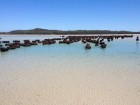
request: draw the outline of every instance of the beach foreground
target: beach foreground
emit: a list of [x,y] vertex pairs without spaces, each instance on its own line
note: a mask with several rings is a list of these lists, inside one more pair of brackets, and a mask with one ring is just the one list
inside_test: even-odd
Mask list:
[[44,46],[40,45],[27,48],[22,48],[8,52],[4,53],[0,53],[0,104],[3,105],[140,105],[140,56],[140,47],[139,42],[136,42],[135,39],[126,39],[122,40],[121,39],[108,43],[108,48],[104,49],[91,45],[93,48],[90,50],[85,50],[84,47],[85,45],[80,42],[69,45],[61,45],[57,44],[49,46]]

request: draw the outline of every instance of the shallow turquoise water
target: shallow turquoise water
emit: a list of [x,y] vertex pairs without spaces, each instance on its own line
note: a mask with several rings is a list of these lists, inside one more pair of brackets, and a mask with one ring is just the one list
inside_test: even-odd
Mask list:
[[[84,44],[81,42],[75,43],[68,45],[62,44],[46,45],[42,45],[34,46],[26,48],[23,47],[18,49],[3,53],[0,53],[0,61],[2,61],[0,65],[1,68],[3,68],[9,64],[10,65],[14,65],[12,64],[13,62],[15,66],[16,64],[16,62],[25,62],[25,61],[29,64],[33,62],[38,62],[36,61],[42,62],[42,65],[45,62],[50,62],[61,63],[65,65],[70,65],[75,62],[76,66],[77,65],[79,64],[82,68],[83,65],[88,64],[85,66],[91,66],[97,64],[99,67],[99,63],[101,66],[112,65],[118,65],[123,66],[123,64],[129,67],[130,65],[137,69],[138,71],[140,68],[140,42],[136,42],[135,40],[135,36],[134,38],[122,39],[115,40],[111,42],[105,42],[107,43],[107,47],[106,49],[102,49],[99,47],[94,46],[94,44],[90,44],[92,45],[92,49],[90,50],[85,50],[85,44]],[[33,40],[36,39],[41,39],[58,37],[60,36],[40,36],[42,37],[36,36],[20,36],[22,37],[16,36],[2,36],[3,40],[7,40],[20,39],[20,40],[29,39]]]

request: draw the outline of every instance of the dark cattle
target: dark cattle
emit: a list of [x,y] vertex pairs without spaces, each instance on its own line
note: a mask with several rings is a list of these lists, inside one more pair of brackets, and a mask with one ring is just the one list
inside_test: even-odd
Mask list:
[[46,41],[42,41],[43,46],[44,45],[47,45],[49,43]]
[[86,40],[82,40],[83,43],[86,43]]
[[137,35],[136,41],[139,41],[139,37]]
[[7,44],[6,42],[5,46],[9,46],[8,42]]
[[54,39],[50,39],[53,40],[61,40],[61,38],[52,38]]
[[24,43],[30,43],[30,40],[24,40]]
[[1,50],[0,48],[1,52],[5,52],[9,50],[9,48],[1,48]]
[[107,38],[107,41],[110,42],[110,38]]
[[31,45],[38,45],[36,41],[32,41]]
[[4,45],[0,45],[0,48],[4,47],[2,46]]
[[18,40],[13,40],[14,43],[20,43],[20,41]]
[[101,48],[106,48],[107,45],[104,43],[105,44],[101,44]]
[[24,40],[24,44],[23,45],[24,47],[28,47],[32,45],[31,44],[30,40]]
[[124,39],[126,37],[122,36],[121,35],[121,39]]
[[2,41],[2,43],[10,43],[10,41]]
[[86,44],[85,49],[91,49],[91,45],[90,44]]
[[23,45],[24,47],[28,47],[31,46],[31,43],[24,43]]
[[42,41],[43,46],[44,45],[46,45],[49,44],[47,45],[54,44],[57,42],[54,40],[50,39],[46,39]]
[[9,49],[13,49],[20,48],[20,44],[18,43],[11,43],[13,44],[9,44]]

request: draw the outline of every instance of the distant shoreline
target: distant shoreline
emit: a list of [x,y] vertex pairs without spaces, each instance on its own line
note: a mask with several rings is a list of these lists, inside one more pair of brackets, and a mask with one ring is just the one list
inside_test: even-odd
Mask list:
[[140,34],[0,34],[0,36],[11,36],[9,35],[13,36],[12,35],[20,36],[24,35],[29,36],[47,36],[45,35],[50,36],[54,36],[52,35],[61,36],[101,36],[99,35],[103,36],[101,35],[105,36],[118,35],[118,36],[121,35],[119,36],[124,35],[131,35],[129,36],[134,35],[140,35]]
[[55,35],[58,36],[79,36],[77,35],[82,36],[91,36],[89,35],[93,36],[97,36],[104,35],[102,36],[106,35],[110,35],[108,36],[113,35],[119,35],[117,36],[122,35],[140,35],[140,33],[138,34],[134,34],[136,33],[132,34],[0,34],[0,36],[4,36],[2,35],[9,36],[15,36],[13,35],[22,36],[22,35],[29,36],[46,36],[44,35],[51,36]]
[[118,31],[104,30],[66,30],[68,31],[60,30],[52,30],[37,28],[33,29],[27,30],[15,30],[8,32],[0,32],[0,36],[1,34],[6,35],[8,35],[6,34],[11,35],[26,35],[24,34],[29,35],[27,34],[32,35],[41,35],[39,34],[44,35],[81,35],[79,34],[83,35],[96,34],[140,34],[140,32],[125,31]]

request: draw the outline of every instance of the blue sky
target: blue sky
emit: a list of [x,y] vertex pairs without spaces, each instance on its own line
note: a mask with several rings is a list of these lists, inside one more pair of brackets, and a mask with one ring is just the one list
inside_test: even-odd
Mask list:
[[85,30],[123,30],[136,31],[140,31],[140,0],[0,0],[0,31],[8,31],[20,29],[26,29],[41,28],[50,29],[69,30],[80,30],[78,29]]

